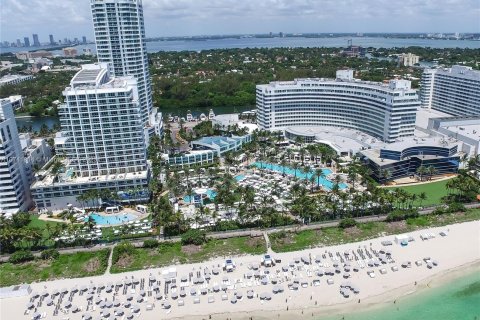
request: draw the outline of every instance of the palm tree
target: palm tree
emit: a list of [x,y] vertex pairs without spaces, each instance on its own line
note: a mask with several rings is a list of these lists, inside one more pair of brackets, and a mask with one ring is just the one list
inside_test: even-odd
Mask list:
[[314,173],[314,176],[318,177],[317,178],[317,186],[319,189],[320,185],[320,179],[325,178],[325,174],[323,170],[321,169],[316,169]]
[[427,172],[429,176],[430,181],[431,180],[433,175],[435,175],[437,173],[437,169],[433,166],[429,166],[428,168],[427,166]]
[[282,167],[282,175],[285,176],[285,172],[287,164],[287,161],[283,158],[280,163],[280,164]]
[[84,224],[89,230],[92,230],[96,224],[96,222],[93,218],[93,217],[89,215],[87,219]]
[[422,202],[427,199],[427,195],[426,192],[422,192],[418,195],[418,199],[420,200],[420,207],[422,206]]
[[314,188],[316,180],[315,176],[313,174],[309,179],[311,186],[311,193],[315,192],[314,191]]
[[427,168],[424,166],[422,165],[417,168],[416,172],[420,177],[420,181],[423,181],[423,177],[427,171]]
[[297,171],[299,168],[299,164],[296,162],[294,162],[292,166],[292,168],[294,171],[294,178],[298,177],[296,175]]

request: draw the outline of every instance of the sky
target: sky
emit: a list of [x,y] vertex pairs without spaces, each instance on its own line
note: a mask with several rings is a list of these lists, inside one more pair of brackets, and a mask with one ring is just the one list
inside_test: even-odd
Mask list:
[[[480,0],[405,0],[401,1],[389,0],[143,0],[146,32],[147,37],[264,33],[275,32],[294,33],[317,32],[321,33],[352,32],[441,32],[445,33],[462,32],[480,32]],[[32,33],[39,34],[40,42],[47,42],[49,33],[57,39],[80,37],[84,36],[93,41],[93,27],[91,19],[89,0],[0,0],[0,40],[12,42],[25,36],[32,37]]]

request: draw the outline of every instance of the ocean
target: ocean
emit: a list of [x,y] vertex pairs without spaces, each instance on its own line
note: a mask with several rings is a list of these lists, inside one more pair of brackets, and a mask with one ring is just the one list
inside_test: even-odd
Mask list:
[[455,277],[447,282],[431,289],[425,289],[417,293],[397,299],[395,304],[391,303],[387,306],[365,312],[360,312],[353,314],[338,315],[331,317],[325,317],[317,318],[317,320],[338,320],[342,319],[349,320],[449,320],[480,320],[480,271],[479,269],[459,277]]

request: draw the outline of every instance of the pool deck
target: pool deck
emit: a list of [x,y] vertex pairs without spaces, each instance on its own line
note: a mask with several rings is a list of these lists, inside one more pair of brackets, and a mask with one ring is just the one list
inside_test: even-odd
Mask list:
[[122,221],[118,223],[102,224],[97,224],[97,226],[102,228],[105,227],[112,227],[127,224],[130,222],[135,222],[143,219],[148,217],[148,213],[145,214],[129,208],[124,208],[126,209],[121,210],[118,212],[113,213],[97,212],[89,212],[89,214],[95,213],[96,214],[103,217],[108,217],[127,214],[135,215],[137,218],[132,220]]
[[[138,221],[148,217],[148,213],[145,214],[129,208],[126,208],[116,213],[111,213],[89,211],[88,214],[95,213],[100,216],[107,217],[114,215],[118,215],[129,214],[135,215],[137,218],[133,220],[127,221],[123,221],[119,223],[105,224],[98,224],[99,227],[110,227],[119,226],[127,223],[131,221]],[[40,220],[70,224],[72,221],[56,218],[52,218],[47,216],[47,214],[41,214],[39,217]],[[76,224],[82,224],[85,222],[79,221],[73,223]]]

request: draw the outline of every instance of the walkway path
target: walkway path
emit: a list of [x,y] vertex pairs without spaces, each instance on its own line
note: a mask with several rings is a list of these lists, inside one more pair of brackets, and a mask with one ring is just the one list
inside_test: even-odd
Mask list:
[[105,275],[107,275],[111,274],[110,270],[112,265],[112,258],[115,245],[115,243],[110,250],[108,261],[107,267],[105,273]]
[[267,250],[267,254],[273,254],[274,252],[271,248],[271,243],[269,239],[268,233],[267,232],[263,232],[263,236],[266,244]]
[[[339,225],[340,220],[336,220],[332,221],[319,223],[314,223],[307,225],[292,225],[281,227],[277,227],[264,230],[254,229],[229,231],[225,232],[219,232],[207,234],[208,238],[223,239],[246,236],[253,237],[265,236],[265,234],[274,233],[280,231],[290,231],[297,232],[307,230],[316,230],[329,227],[335,227]],[[57,249],[63,254],[69,254],[79,252],[96,251],[104,249],[112,249],[117,243],[112,243],[110,244],[100,244],[88,247],[81,247]],[[151,237],[135,240],[136,239],[129,240],[129,243],[136,247],[143,247],[143,241],[147,239],[156,239],[161,242],[178,242],[182,239],[178,236],[165,239],[160,239],[157,237]],[[358,223],[367,222],[372,222],[385,221],[387,216],[388,215],[380,215],[376,216],[372,216],[356,218],[355,219]],[[428,215],[437,207],[432,207],[418,211],[420,215]],[[480,203],[465,204],[465,208],[480,208]],[[0,262],[6,262],[10,255],[2,255],[0,258]],[[34,256],[40,257],[41,252],[33,252]]]
[[456,177],[457,177],[457,175],[453,175],[451,176],[444,177],[437,179],[424,181],[412,182],[404,183],[400,183],[393,185],[383,185],[377,186],[380,188],[395,188],[412,186],[419,185],[428,184],[432,183],[439,182],[452,179]]

